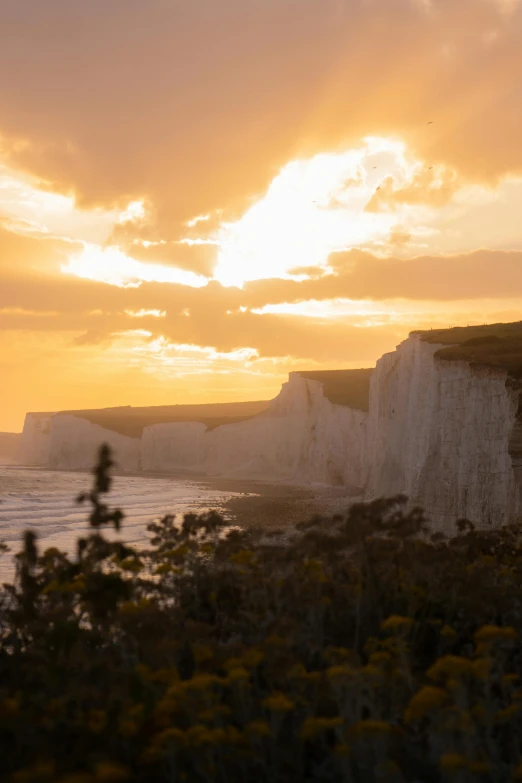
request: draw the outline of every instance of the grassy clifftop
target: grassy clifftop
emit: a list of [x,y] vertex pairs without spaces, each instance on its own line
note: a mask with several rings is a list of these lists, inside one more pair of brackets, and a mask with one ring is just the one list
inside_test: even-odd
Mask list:
[[144,407],[124,407],[88,410],[81,410],[61,411],[61,413],[72,415],[85,419],[94,424],[130,437],[141,437],[144,428],[156,424],[183,422],[196,422],[205,424],[209,430],[221,425],[243,421],[266,410],[269,405],[269,401],[254,401],[244,402]]
[[427,342],[446,345],[434,354],[439,359],[450,361],[467,361],[471,364],[496,368],[506,370],[511,377],[522,378],[522,321],[512,323],[465,327],[456,327],[449,329],[412,332],[421,335],[421,339]]
[[323,382],[323,392],[326,398],[333,403],[368,412],[369,407],[370,380],[374,369],[365,369],[300,372],[299,375],[305,379]]

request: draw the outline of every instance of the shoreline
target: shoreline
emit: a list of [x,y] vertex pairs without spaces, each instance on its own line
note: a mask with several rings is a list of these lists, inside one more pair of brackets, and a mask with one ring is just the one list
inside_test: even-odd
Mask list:
[[[179,470],[172,472],[133,472],[113,471],[113,477],[122,477],[186,481],[205,489],[235,494],[223,501],[221,512],[231,519],[232,523],[247,529],[260,528],[272,533],[279,530],[283,533],[299,522],[308,520],[315,516],[327,517],[346,512],[350,505],[363,499],[361,488],[342,486],[312,485],[302,485],[279,481],[269,482],[261,479],[233,478],[214,476],[188,471]],[[91,475],[91,471],[78,469],[70,470],[58,470],[40,466],[11,464],[1,466],[29,471],[36,470],[40,471]]]

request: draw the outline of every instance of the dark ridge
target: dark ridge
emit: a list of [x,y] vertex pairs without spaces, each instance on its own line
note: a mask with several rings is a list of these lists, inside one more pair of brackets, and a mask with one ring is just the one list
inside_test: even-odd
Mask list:
[[369,402],[370,380],[375,368],[364,368],[366,369],[299,372],[300,376],[309,380],[320,381],[323,385],[323,392],[325,397],[334,404],[341,405],[366,412],[369,410]]
[[522,321],[517,322],[465,327],[456,327],[449,329],[411,332],[420,335],[422,340],[447,346],[436,351],[435,356],[441,360],[452,361],[467,361],[472,365],[489,367],[506,371],[510,377],[518,379],[522,378]]
[[195,422],[205,424],[209,430],[225,424],[236,423],[253,417],[267,410],[270,401],[242,402],[199,404],[143,407],[136,407],[126,406],[101,409],[60,411],[61,414],[71,415],[85,419],[91,423],[130,437],[141,437],[144,428],[156,424],[184,422]]

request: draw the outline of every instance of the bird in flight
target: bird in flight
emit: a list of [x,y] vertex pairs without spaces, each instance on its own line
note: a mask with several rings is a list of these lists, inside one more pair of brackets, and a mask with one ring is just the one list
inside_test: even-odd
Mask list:
[[429,121],[428,124],[429,125],[433,124],[433,121]]

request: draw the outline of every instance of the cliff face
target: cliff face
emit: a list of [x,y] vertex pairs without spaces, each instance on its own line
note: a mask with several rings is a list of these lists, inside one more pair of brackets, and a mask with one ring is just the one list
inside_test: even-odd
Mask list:
[[142,463],[145,470],[176,469],[201,470],[214,475],[240,476],[259,479],[340,484],[362,487],[365,481],[366,467],[365,445],[366,441],[366,413],[331,403],[323,394],[322,384],[316,381],[306,380],[296,373],[291,373],[288,382],[283,385],[281,392],[271,403],[267,411],[243,422],[223,425],[208,431],[203,424],[181,423],[159,424],[145,428],[143,434]]
[[91,423],[84,419],[66,414],[56,414],[51,421],[50,443],[48,453],[47,466],[56,469],[91,469],[97,461],[97,454],[101,444],[106,443],[112,448],[116,468],[123,471],[133,472],[141,470],[141,439],[128,437]]
[[50,435],[51,431],[52,414],[48,413],[28,413],[25,418],[23,431],[15,458],[18,463],[28,465],[45,466],[48,464],[51,441]]
[[441,346],[423,341],[418,335],[412,335],[393,352],[382,357],[378,362],[371,384],[368,432],[369,473],[366,493],[369,498],[405,493],[412,503],[424,507],[438,527],[452,526],[457,518],[466,518],[483,525],[499,525],[519,517],[522,510],[519,479],[522,465],[522,427],[517,419],[520,391],[507,380],[507,371],[471,365],[467,362],[441,360],[434,355]]
[[[67,414],[27,414],[18,461],[64,469],[91,468],[102,441],[112,446],[119,469],[157,471],[186,470],[215,475],[309,484],[345,485],[358,490],[367,499],[405,493],[413,504],[423,506],[438,527],[451,529],[456,518],[467,518],[483,526],[496,525],[522,518],[522,382],[513,380],[517,373],[475,362],[467,355],[479,345],[491,352],[496,343],[463,343],[467,359],[448,357],[442,347],[414,333],[393,352],[382,356],[369,380],[369,371],[305,374],[293,373],[267,409],[244,420],[212,426],[202,421],[172,421],[144,427],[141,438],[125,436],[80,417]],[[367,399],[369,412],[349,407],[350,402],[363,406],[364,384]]]

